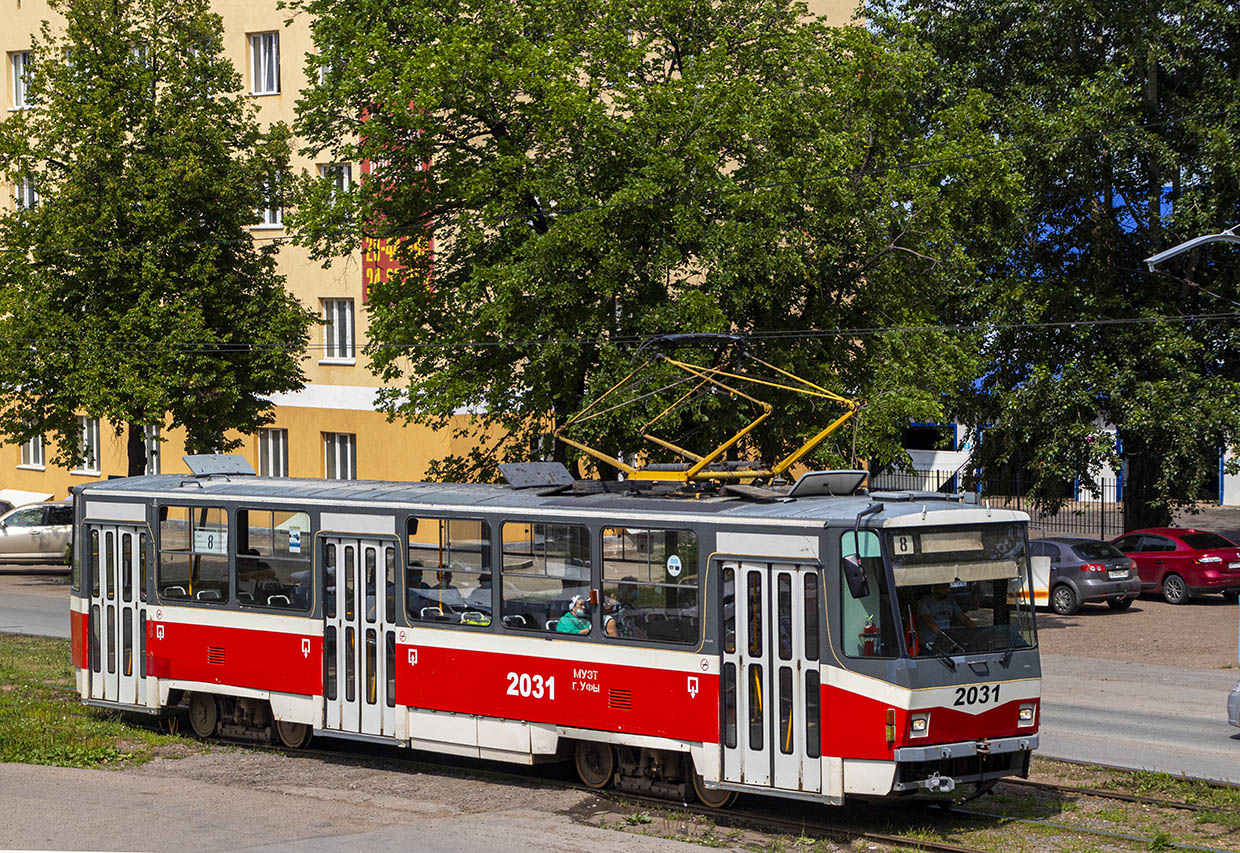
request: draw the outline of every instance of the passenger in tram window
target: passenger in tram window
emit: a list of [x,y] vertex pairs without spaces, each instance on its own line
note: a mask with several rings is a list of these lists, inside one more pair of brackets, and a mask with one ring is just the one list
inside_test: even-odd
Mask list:
[[449,571],[437,572],[437,583],[432,589],[432,596],[443,610],[455,609],[459,610],[464,608],[465,602],[459,590],[453,583],[453,573]]
[[580,634],[584,635],[589,633],[591,629],[591,623],[584,600],[579,596],[574,596],[570,604],[570,608],[559,620],[556,626],[556,631],[562,633]]
[[954,599],[949,596],[950,586],[947,582],[932,585],[929,593],[922,596],[917,605],[918,622],[923,634],[925,647],[931,650],[940,634],[954,623],[970,629],[976,626]]
[[641,638],[644,633],[638,623],[639,604],[638,606],[639,591],[636,578],[632,575],[623,577],[617,588],[616,598],[617,602],[615,616],[618,623],[617,627],[622,636]]
[[605,636],[612,637],[621,637],[619,621],[616,616],[619,603],[618,599],[613,595],[607,594],[603,600],[602,607],[602,630]]
[[490,573],[484,573],[479,576],[479,586],[471,591],[465,605],[471,610],[479,610],[490,614],[492,607],[492,578]]

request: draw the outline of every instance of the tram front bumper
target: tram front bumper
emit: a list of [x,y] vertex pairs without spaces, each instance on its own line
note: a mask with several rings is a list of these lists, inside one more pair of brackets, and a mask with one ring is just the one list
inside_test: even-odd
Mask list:
[[894,750],[897,771],[893,791],[951,791],[957,784],[974,783],[1016,775],[1027,776],[1031,752],[1038,747],[1039,739],[1037,733],[1013,737],[899,748]]

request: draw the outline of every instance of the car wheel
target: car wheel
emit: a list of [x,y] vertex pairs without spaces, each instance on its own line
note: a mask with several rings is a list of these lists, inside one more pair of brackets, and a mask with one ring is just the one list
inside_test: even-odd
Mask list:
[[1135,599],[1131,598],[1124,598],[1122,599],[1108,599],[1107,603],[1110,608],[1117,611],[1121,611],[1129,609]]
[[1182,604],[1188,601],[1189,595],[1187,587],[1182,577],[1177,574],[1172,573],[1164,577],[1162,584],[1162,594],[1165,601],[1171,604]]
[[1073,588],[1065,584],[1061,584],[1052,591],[1050,597],[1051,608],[1056,614],[1066,616],[1075,614],[1079,606],[1078,598]]

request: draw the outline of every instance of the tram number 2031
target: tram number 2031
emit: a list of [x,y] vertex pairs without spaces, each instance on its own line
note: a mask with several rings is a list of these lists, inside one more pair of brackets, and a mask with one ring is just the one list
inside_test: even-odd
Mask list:
[[983,704],[993,701],[998,703],[1000,685],[977,685],[966,687],[955,687],[955,697],[954,706],[961,706],[977,704]]
[[525,673],[508,672],[507,676],[508,684],[507,695],[538,699],[546,698],[550,700],[555,700],[555,676],[545,678],[540,675],[532,675]]

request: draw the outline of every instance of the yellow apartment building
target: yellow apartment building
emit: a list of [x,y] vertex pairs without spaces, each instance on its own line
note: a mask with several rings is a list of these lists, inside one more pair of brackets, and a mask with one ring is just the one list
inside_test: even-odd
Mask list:
[[[390,421],[373,407],[378,386],[360,353],[367,339],[368,321],[364,303],[366,275],[374,275],[377,251],[359,251],[325,269],[298,246],[281,245],[278,264],[291,294],[322,317],[325,324],[311,330],[311,346],[302,360],[308,383],[300,392],[273,396],[275,420],[256,435],[246,436],[240,451],[259,473],[303,477],[414,480],[424,477],[430,459],[469,451],[465,440],[419,426]],[[313,49],[307,16],[290,16],[272,0],[215,0],[213,7],[223,19],[225,53],[241,73],[247,93],[256,100],[262,121],[293,123],[298,94],[305,86],[304,59]],[[50,449],[40,440],[0,447],[0,497],[5,490],[63,497],[72,485],[127,472],[126,436],[107,423],[81,417],[84,438],[93,458],[83,469],[67,470],[50,463]],[[24,108],[23,70],[34,60],[29,46],[45,20],[54,20],[45,0],[0,0],[3,9],[4,97],[6,111]],[[149,444],[150,472],[188,473],[183,461],[183,435],[168,430]],[[296,155],[296,145],[292,169],[335,174],[340,181],[356,181],[359,167],[311,161]],[[811,10],[841,24],[848,23],[856,4],[851,0],[811,0]],[[252,228],[256,240],[284,237],[282,210],[274,209]],[[30,204],[36,187],[11,186],[8,204]]]

